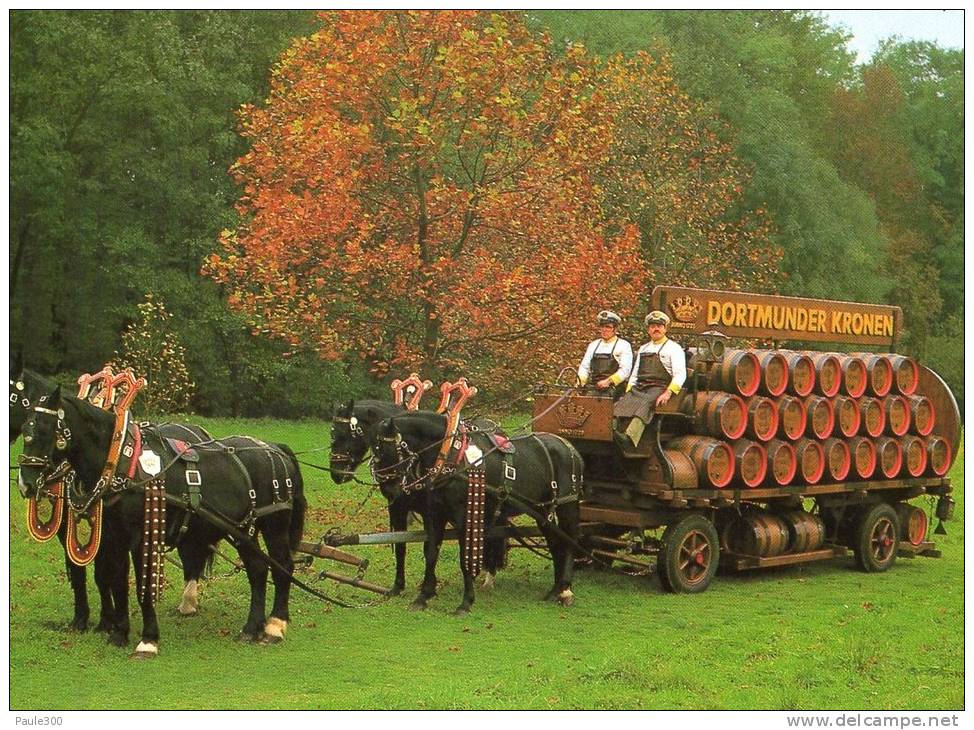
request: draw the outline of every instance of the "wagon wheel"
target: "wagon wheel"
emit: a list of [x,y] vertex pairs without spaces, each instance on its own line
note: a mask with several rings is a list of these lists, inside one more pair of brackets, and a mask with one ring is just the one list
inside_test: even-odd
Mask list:
[[719,554],[718,536],[714,525],[705,517],[698,515],[690,515],[679,521],[668,526],[664,532],[658,560],[658,570],[663,588],[670,592],[697,593],[706,590],[717,569]]
[[862,513],[857,523],[853,548],[857,566],[865,572],[883,572],[891,567],[897,556],[899,528],[899,522],[895,509],[885,502],[866,508]]

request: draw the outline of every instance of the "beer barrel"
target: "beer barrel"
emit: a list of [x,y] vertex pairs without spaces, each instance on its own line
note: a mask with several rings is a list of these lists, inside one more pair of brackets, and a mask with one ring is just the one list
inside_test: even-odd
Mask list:
[[787,391],[800,397],[804,397],[812,393],[815,386],[816,375],[815,364],[809,356],[805,353],[793,351],[780,351],[787,363],[788,369],[788,384]]
[[875,441],[879,471],[885,479],[892,479],[898,476],[902,468],[903,462],[903,456],[902,449],[899,442],[895,439],[887,437],[881,437]]
[[910,428],[910,403],[902,396],[894,394],[886,396],[883,400],[883,406],[886,424],[885,425],[885,431],[894,436],[902,436],[909,432]]
[[861,432],[873,438],[877,438],[882,434],[885,428],[885,412],[882,402],[877,399],[869,397],[865,397],[859,400],[859,406],[862,418]]
[[851,468],[851,452],[847,442],[837,438],[828,438],[822,444],[825,454],[826,470],[829,481],[836,482],[846,481]]
[[748,397],[755,394],[760,386],[761,376],[760,365],[756,355],[752,351],[736,349],[726,349],[721,361],[714,366],[711,371],[711,389],[736,393],[742,396]]
[[734,551],[742,554],[763,557],[769,557],[782,554],[787,549],[790,535],[786,524],[780,517],[764,511],[752,510],[743,514],[735,523],[731,539]]
[[768,457],[769,483],[779,486],[786,486],[793,483],[797,470],[797,458],[795,448],[791,443],[774,438],[765,445]]
[[761,441],[767,441],[774,437],[778,429],[779,417],[776,401],[760,396],[753,396],[747,400],[747,426],[745,432],[749,437]]
[[928,521],[926,513],[921,509],[908,503],[900,502],[896,506],[900,527],[900,539],[915,545],[919,545],[925,540],[928,529]]
[[856,435],[859,431],[861,426],[862,416],[858,402],[853,398],[845,396],[837,396],[834,400],[834,406],[836,425],[838,432],[846,438],[850,438]]
[[944,476],[949,469],[952,456],[951,444],[945,439],[938,436],[932,435],[924,438],[927,449],[928,459],[928,471],[937,476]]
[[921,436],[928,436],[932,431],[935,424],[935,409],[932,402],[926,396],[918,395],[907,396],[907,400],[910,405],[912,427],[914,432]]
[[768,463],[767,452],[762,444],[746,439],[739,439],[732,444],[735,461],[735,469],[737,481],[750,488],[758,487],[766,478]]
[[838,355],[842,374],[840,388],[841,392],[854,398],[861,397],[866,391],[868,380],[868,375],[865,363],[860,357],[853,355]]
[[891,353],[886,355],[889,360],[894,373],[893,390],[898,393],[905,396],[914,395],[919,382],[919,369],[915,361],[910,358],[900,355]]
[[817,484],[822,478],[825,471],[825,454],[821,443],[808,438],[803,438],[795,443],[796,456],[798,464],[798,475],[803,482],[809,484]]
[[866,392],[877,397],[885,397],[892,389],[894,376],[892,366],[888,358],[884,355],[873,353],[853,353],[863,359],[868,375]]
[[926,472],[928,463],[928,456],[925,442],[919,437],[911,435],[907,435],[900,440],[903,456],[903,476],[920,477]]
[[800,398],[784,395],[777,400],[779,421],[779,435],[790,440],[796,440],[804,435],[807,424],[807,415],[804,403]]
[[805,398],[804,403],[807,414],[807,422],[806,433],[810,436],[822,440],[831,436],[835,425],[835,417],[833,403],[828,399],[813,395]]
[[820,548],[824,544],[825,534],[825,526],[823,520],[818,516],[800,509],[785,512],[778,515],[786,524],[790,537],[788,552],[795,553],[811,552]]
[[808,353],[814,364],[815,370],[815,382],[814,391],[825,397],[833,397],[838,393],[841,386],[842,376],[841,364],[836,356],[830,353],[817,353]]
[[697,392],[694,405],[696,417],[694,428],[695,432],[729,440],[739,439],[744,433],[748,425],[748,416],[746,404],[739,396],[719,391]]
[[718,488],[726,487],[734,477],[735,469],[735,460],[733,452],[728,443],[704,436],[683,436],[672,439],[666,444],[666,448],[683,452],[691,459],[697,471],[701,488],[713,487]]
[[754,350],[760,364],[761,372],[759,391],[765,395],[775,397],[782,395],[785,391],[788,385],[789,370],[787,360],[780,352],[772,350]]
[[877,458],[875,445],[871,439],[862,436],[853,438],[849,441],[849,445],[852,459],[853,473],[858,477],[862,479],[870,479],[875,471]]
[[696,472],[696,467],[690,458],[684,452],[666,448],[664,453],[668,460],[672,471],[673,481],[673,485],[698,485],[698,480]]

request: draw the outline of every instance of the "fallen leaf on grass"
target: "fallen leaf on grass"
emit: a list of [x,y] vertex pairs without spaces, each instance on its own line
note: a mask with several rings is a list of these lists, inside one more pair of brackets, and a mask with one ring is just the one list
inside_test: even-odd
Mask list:
[[459,646],[451,646],[450,648],[449,646],[449,651],[454,652],[460,652],[461,650]]
[[862,604],[862,608],[868,611],[872,610],[874,608],[874,604],[870,602],[865,602]]

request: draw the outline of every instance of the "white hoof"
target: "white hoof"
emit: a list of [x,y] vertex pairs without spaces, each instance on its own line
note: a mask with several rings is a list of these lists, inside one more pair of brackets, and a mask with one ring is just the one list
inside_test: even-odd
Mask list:
[[569,589],[567,589],[558,594],[558,601],[561,605],[566,606],[571,606],[574,601],[574,593]]
[[198,584],[196,580],[191,580],[187,582],[182,595],[180,603],[177,609],[180,614],[184,616],[195,615],[198,611],[199,602],[198,597]]
[[478,580],[480,589],[487,591],[492,590],[495,586],[496,579],[495,575],[489,572],[483,572]]
[[287,622],[275,617],[271,617],[267,622],[264,628],[264,632],[267,637],[273,640],[283,640],[287,627]]
[[136,658],[153,658],[158,655],[159,652],[158,645],[150,642],[140,642],[136,648],[132,656]]

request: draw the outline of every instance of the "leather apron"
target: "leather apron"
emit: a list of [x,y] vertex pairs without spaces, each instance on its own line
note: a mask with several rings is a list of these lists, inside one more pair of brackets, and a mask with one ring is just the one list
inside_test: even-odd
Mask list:
[[655,411],[656,400],[665,391],[672,379],[670,374],[663,365],[658,353],[642,353],[639,357],[639,364],[636,383],[631,391],[626,394],[615,404],[613,415],[617,418],[639,418],[648,425]]

